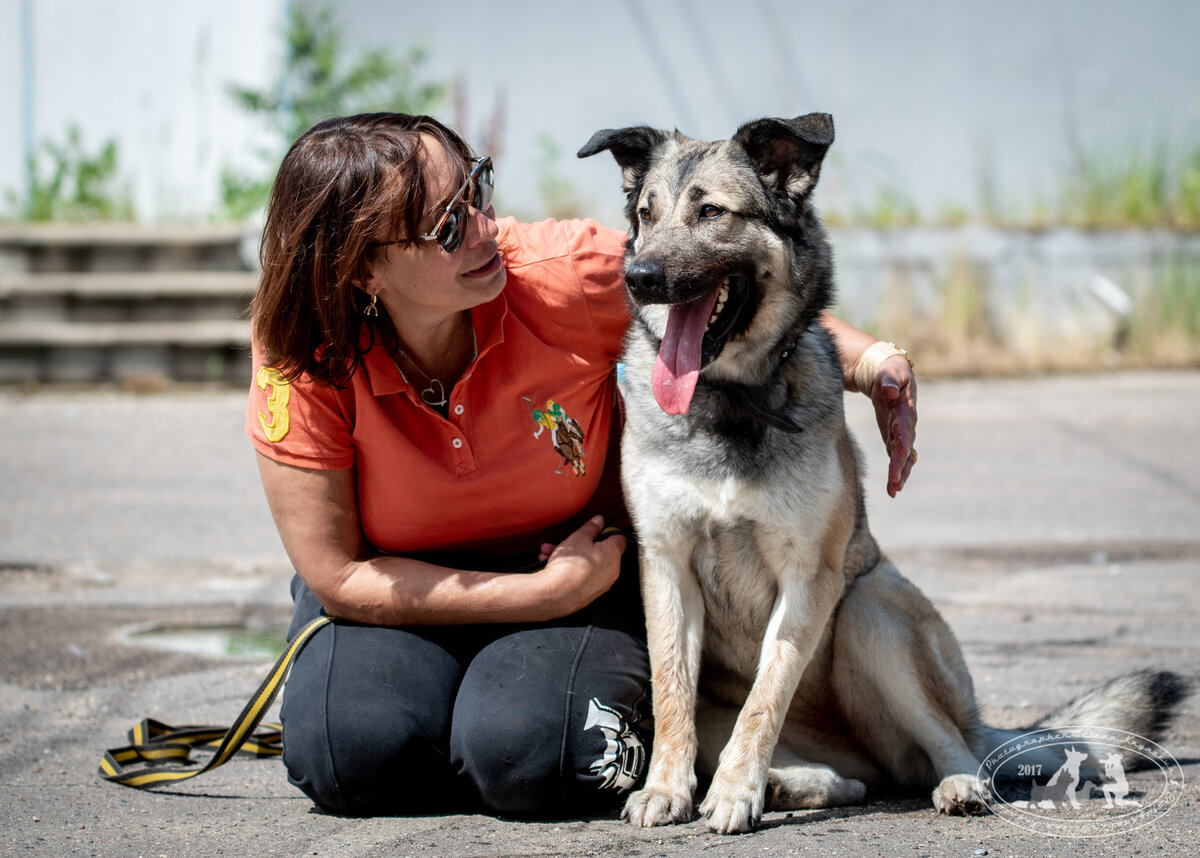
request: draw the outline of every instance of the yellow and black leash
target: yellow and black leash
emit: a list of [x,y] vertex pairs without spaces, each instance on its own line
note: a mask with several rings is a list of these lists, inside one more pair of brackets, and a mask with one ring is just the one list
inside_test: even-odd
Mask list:
[[[189,779],[222,765],[239,752],[261,757],[279,756],[282,752],[282,726],[276,723],[260,723],[277,695],[296,656],[316,631],[332,621],[324,615],[309,623],[289,644],[232,725],[228,728],[207,726],[173,727],[152,719],[145,719],[129,730],[129,745],[106,751],[100,765],[100,775],[107,780],[139,789],[145,789]],[[206,764],[198,768],[176,768],[192,764],[191,753],[196,748],[215,748],[215,752]]]

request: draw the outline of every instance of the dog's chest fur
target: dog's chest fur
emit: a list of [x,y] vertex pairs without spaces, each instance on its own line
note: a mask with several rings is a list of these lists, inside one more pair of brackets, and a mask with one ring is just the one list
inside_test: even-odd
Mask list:
[[840,377],[823,331],[813,331],[802,340],[787,370],[786,387],[791,398],[781,406],[804,430],[795,434],[764,425],[728,389],[701,381],[688,414],[668,416],[659,409],[646,382],[646,365],[653,360],[654,342],[632,333],[626,349],[627,379],[624,392],[629,404],[623,458],[638,465],[624,472],[625,486],[640,537],[649,551],[671,553],[675,566],[686,566],[698,579],[705,600],[707,656],[739,675],[752,676],[758,662],[760,646],[784,575],[795,574],[799,558],[820,554],[830,519],[846,506],[842,456],[855,454],[845,435]]

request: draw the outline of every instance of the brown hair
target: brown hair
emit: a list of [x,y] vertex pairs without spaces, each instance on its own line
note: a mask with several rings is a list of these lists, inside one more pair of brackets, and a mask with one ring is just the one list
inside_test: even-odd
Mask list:
[[423,133],[435,138],[449,153],[461,155],[464,182],[471,150],[458,134],[431,117],[389,113],[375,113],[328,119],[313,127],[295,142],[281,164],[272,188],[260,249],[261,277],[252,305],[254,336],[267,361],[291,380],[305,374],[340,387],[353,375],[364,350],[361,339],[367,296],[358,286],[366,282],[375,250],[370,243],[382,235],[415,244],[427,206],[425,181],[420,157]]

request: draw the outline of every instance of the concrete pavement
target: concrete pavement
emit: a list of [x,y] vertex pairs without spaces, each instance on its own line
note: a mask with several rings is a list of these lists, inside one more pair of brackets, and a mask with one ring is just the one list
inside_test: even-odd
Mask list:
[[[1187,782],[1176,805],[1155,824],[1132,833],[1087,840],[1059,840],[1026,831],[1000,818],[948,819],[934,816],[924,798],[887,799],[836,811],[769,814],[760,832],[730,839],[708,834],[697,824],[641,832],[613,819],[528,823],[472,815],[356,820],[323,815],[286,783],[280,761],[239,760],[168,792],[143,793],[103,782],[94,774],[102,748],[120,744],[128,727],[146,714],[174,723],[228,723],[261,678],[267,659],[218,657],[129,645],[146,623],[274,630],[286,620],[288,567],[259,488],[253,454],[241,431],[245,399],[239,391],[191,390],[150,395],[97,392],[0,393],[0,855],[186,856],[299,854],[352,856],[667,855],[1104,855],[1200,853],[1200,706],[1192,699],[1162,745],[1180,761]],[[873,528],[883,546],[939,606],[960,638],[988,722],[1011,727],[1027,724],[1079,693],[1125,671],[1155,665],[1195,675],[1200,639],[1200,371],[985,381],[930,381],[920,388],[919,462],[908,488],[894,501],[883,492],[884,458],[865,399],[850,396],[847,409],[868,461],[868,502]]]

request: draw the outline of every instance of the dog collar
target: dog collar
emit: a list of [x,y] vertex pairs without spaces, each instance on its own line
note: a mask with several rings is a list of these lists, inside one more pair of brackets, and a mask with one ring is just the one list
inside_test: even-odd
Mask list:
[[[751,390],[744,388],[739,388],[742,401],[749,411],[761,422],[770,427],[793,434],[797,434],[803,431],[803,427],[798,424],[790,417],[782,412],[771,409],[755,398]],[[775,372],[779,370],[799,344],[799,335],[781,352]]]
[[803,431],[803,427],[798,424],[788,415],[765,406],[754,397],[751,391],[745,388],[738,388],[743,403],[755,418],[769,427],[795,434]]

